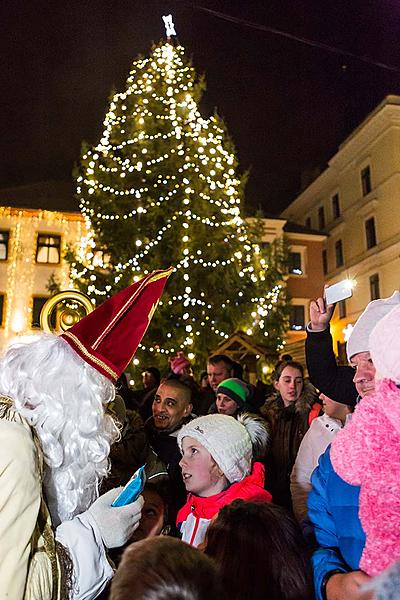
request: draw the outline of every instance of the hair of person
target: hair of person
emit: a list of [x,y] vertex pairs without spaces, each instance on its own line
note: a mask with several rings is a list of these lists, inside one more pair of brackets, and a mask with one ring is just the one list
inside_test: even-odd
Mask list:
[[175,376],[169,377],[169,376],[160,381],[160,386],[165,385],[175,390],[179,390],[183,392],[185,401],[189,404],[192,402],[192,389]]
[[222,355],[214,355],[208,358],[207,363],[214,366],[222,362],[224,363],[226,367],[230,369],[234,369],[235,362],[234,364],[234,362],[229,356],[221,354]]
[[238,362],[237,361],[233,361],[233,365],[232,369],[233,373],[233,377],[237,378],[242,380],[243,378],[244,369],[242,365]]
[[0,363],[0,393],[11,397],[17,410],[35,430],[41,443],[46,468],[44,483],[50,512],[55,526],[86,510],[97,497],[99,485],[103,477],[107,475],[109,468],[108,457],[111,445],[119,436],[119,431],[112,417],[104,412],[104,406],[115,398],[115,387],[111,382],[82,359],[75,352],[62,338],[49,334],[43,334],[31,343],[20,343],[10,346]]
[[300,371],[301,372],[301,376],[304,377],[304,368],[302,364],[296,361],[292,360],[287,361],[281,360],[275,366],[274,373],[273,371],[272,377],[273,381],[278,381],[284,369],[289,366]]
[[112,582],[110,600],[222,600],[223,596],[220,582],[220,576],[216,566],[212,560],[197,549],[175,538],[164,536],[156,536],[135,543],[129,546],[124,553],[122,560]]
[[229,600],[241,600],[246,597],[255,600],[309,600],[313,597],[311,570],[308,551],[299,526],[293,517],[283,508],[270,503],[254,502],[246,502],[242,500],[237,500],[222,508],[207,530],[204,552],[219,564],[223,587]]
[[148,367],[150,368],[145,368],[143,371],[143,373],[147,373],[145,372],[152,374],[156,380],[157,384],[158,385],[159,385],[161,377],[159,369],[158,369],[155,367]]

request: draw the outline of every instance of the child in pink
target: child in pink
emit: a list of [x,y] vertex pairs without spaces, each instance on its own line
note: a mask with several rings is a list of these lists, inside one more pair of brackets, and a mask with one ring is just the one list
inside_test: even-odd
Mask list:
[[359,507],[359,517],[366,536],[366,543],[361,557],[360,568],[369,575],[376,575],[400,559],[400,363],[400,306],[396,306],[392,311],[379,321],[371,333],[369,340],[370,354],[377,372],[378,383],[374,392],[364,397],[357,406],[350,422],[339,432],[332,443],[331,458],[334,469],[347,483],[360,486]]
[[182,428],[178,434],[178,443],[183,456],[180,464],[186,489],[189,492],[187,502],[178,513],[177,524],[183,540],[192,545],[197,546],[203,542],[209,523],[222,507],[237,499],[270,502],[272,497],[264,488],[264,466],[256,461],[253,465],[253,452],[260,457],[264,454],[268,435],[262,419],[244,413],[236,419],[231,416],[214,414],[196,418]]

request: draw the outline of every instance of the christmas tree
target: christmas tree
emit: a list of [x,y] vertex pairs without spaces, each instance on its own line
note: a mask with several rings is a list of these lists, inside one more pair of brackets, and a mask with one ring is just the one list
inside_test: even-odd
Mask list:
[[217,114],[204,119],[198,110],[205,83],[196,74],[182,47],[169,39],[153,47],[149,57],[136,59],[128,76],[125,91],[113,94],[105,119],[103,135],[95,147],[83,149],[77,179],[77,191],[88,232],[77,253],[69,257],[72,277],[77,287],[89,295],[96,303],[155,269],[176,267],[134,361],[139,369],[147,365],[166,364],[168,359],[182,349],[198,366],[204,366],[206,357],[221,341],[240,329],[261,339],[274,353],[280,347],[286,319],[285,294],[281,273],[281,259],[269,247],[269,257],[256,241],[240,211],[245,179],[239,176],[235,151],[224,124]]

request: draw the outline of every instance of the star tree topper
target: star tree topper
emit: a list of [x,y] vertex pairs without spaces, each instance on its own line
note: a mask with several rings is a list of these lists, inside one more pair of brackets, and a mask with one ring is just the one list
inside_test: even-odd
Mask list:
[[162,16],[166,30],[166,34],[168,38],[172,35],[176,36],[176,33],[174,24],[172,20],[172,14],[168,14],[170,15]]

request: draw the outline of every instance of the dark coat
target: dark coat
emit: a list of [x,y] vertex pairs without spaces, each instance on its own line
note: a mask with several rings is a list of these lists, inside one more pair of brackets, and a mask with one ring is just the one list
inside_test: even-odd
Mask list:
[[302,395],[297,401],[286,408],[280,395],[267,402],[261,410],[262,415],[266,420],[269,426],[270,436],[270,442],[265,462],[266,469],[265,486],[272,494],[273,502],[291,510],[290,476],[300,444],[309,426],[309,413],[317,398],[312,384],[305,383]]
[[334,354],[332,337],[329,328],[322,331],[313,332],[307,330],[307,337],[305,346],[307,366],[310,379],[314,386],[330,398],[338,402],[355,407],[357,396],[357,391],[353,382],[354,370],[349,366],[338,365]]

